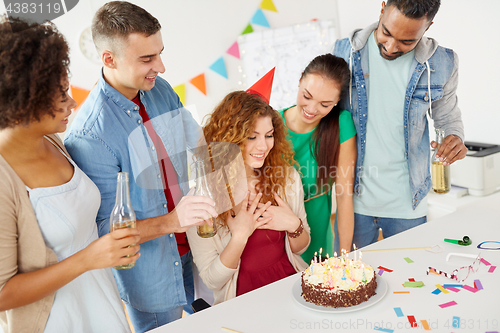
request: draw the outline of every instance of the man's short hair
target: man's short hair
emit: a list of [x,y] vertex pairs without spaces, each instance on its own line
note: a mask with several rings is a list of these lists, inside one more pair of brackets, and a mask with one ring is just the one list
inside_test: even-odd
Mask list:
[[161,28],[159,21],[148,12],[141,7],[125,1],[113,1],[103,5],[95,14],[92,23],[92,37],[98,53],[107,48],[111,48],[111,52],[117,52],[117,42],[124,41],[131,33],[140,33],[148,37],[158,32]]
[[387,0],[387,6],[393,5],[404,15],[409,18],[415,19],[419,19],[426,16],[430,23],[434,18],[439,9],[441,1],[439,0]]

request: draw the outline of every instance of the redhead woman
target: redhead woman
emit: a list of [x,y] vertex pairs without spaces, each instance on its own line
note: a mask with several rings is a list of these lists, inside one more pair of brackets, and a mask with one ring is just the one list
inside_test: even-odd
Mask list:
[[302,183],[297,171],[292,167],[293,163],[292,150],[286,138],[286,130],[281,116],[259,96],[240,91],[228,94],[214,110],[203,129],[203,133],[207,142],[228,142],[238,145],[242,153],[248,189],[245,199],[230,211],[219,215],[216,220],[218,231],[214,237],[205,239],[198,236],[194,227],[187,232],[193,255],[194,261],[205,284],[214,291],[214,305],[291,275],[306,268],[306,264],[300,256],[306,249],[310,242],[309,231],[303,201]]

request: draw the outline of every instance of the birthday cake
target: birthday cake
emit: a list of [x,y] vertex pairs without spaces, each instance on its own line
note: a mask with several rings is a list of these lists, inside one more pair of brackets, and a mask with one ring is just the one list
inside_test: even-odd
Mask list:
[[376,276],[372,267],[363,263],[361,260],[352,260],[343,256],[338,258],[334,257],[323,260],[314,260],[308,268],[302,272],[301,282],[302,288],[302,297],[308,302],[327,307],[350,307],[368,301],[368,299],[376,294],[375,290],[377,286]]

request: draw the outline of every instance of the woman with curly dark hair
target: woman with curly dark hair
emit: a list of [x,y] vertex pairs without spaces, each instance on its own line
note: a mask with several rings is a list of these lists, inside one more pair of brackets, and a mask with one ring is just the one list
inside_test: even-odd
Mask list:
[[99,190],[71,159],[56,134],[65,131],[71,111],[77,104],[68,94],[68,45],[53,24],[29,24],[18,19],[2,17],[0,21],[0,322],[5,332],[130,332],[116,285],[109,267],[135,262],[139,256],[139,246],[130,246],[141,239],[135,229],[119,230],[98,239],[95,219],[100,203]]
[[[302,185],[299,174],[293,167],[293,153],[286,137],[286,130],[281,116],[259,96],[240,91],[229,93],[214,110],[203,129],[204,139],[208,142],[229,142],[239,146],[244,162],[248,192],[241,203],[235,202],[236,206],[232,211],[221,214],[215,219],[218,227],[217,234],[212,238],[202,238],[197,235],[194,227],[188,230],[188,236],[195,263],[205,284],[214,291],[215,304],[245,293],[301,271],[307,266],[300,256],[310,242],[308,226],[303,201]],[[228,170],[229,177],[234,177]]]

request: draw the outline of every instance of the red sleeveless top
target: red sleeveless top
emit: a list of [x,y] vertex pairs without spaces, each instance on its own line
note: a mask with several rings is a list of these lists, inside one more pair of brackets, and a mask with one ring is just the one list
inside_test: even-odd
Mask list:
[[285,248],[285,243],[286,231],[279,231],[263,229],[256,229],[249,238],[241,257],[240,268],[237,283],[237,291],[236,295],[238,296],[284,278],[296,273],[288,258]]

